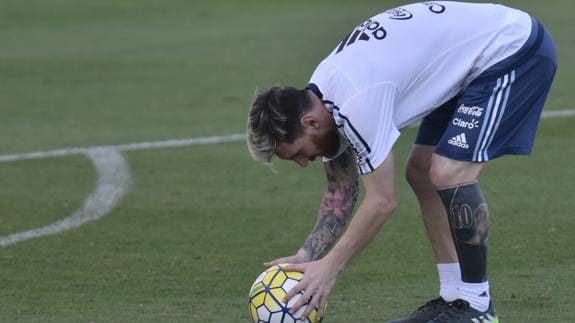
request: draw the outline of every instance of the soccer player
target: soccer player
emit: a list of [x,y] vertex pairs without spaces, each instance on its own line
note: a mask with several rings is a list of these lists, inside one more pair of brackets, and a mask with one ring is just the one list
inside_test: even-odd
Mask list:
[[[380,13],[355,27],[317,67],[306,89],[276,86],[256,96],[250,111],[248,123],[248,147],[254,159],[270,164],[273,156],[305,166],[317,157],[322,157],[325,167],[327,182],[315,228],[295,255],[268,262],[267,266],[283,262],[292,263],[287,269],[305,272],[303,280],[285,296],[287,300],[303,289],[305,294],[291,307],[294,312],[310,300],[304,318],[314,306],[322,309],[339,272],[370,242],[395,209],[393,146],[402,128],[422,119],[419,131],[406,166],[406,177],[420,203],[423,220],[434,252],[440,282],[439,295],[405,318],[392,322],[498,322],[491,299],[487,273],[489,211],[477,179],[486,162],[507,154],[528,155],[531,151],[539,118],[556,70],[556,55],[552,39],[538,21],[522,11],[499,5],[432,1],[403,6]],[[366,195],[347,227],[358,193],[358,179],[361,175]]]

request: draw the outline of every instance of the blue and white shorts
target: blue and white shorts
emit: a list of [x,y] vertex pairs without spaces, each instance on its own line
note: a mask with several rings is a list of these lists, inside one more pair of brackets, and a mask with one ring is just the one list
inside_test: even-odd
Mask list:
[[489,68],[471,83],[462,94],[445,103],[423,119],[415,142],[416,144],[436,146],[436,153],[455,160],[483,162],[508,154],[529,155],[531,152],[541,112],[555,74],[557,62],[553,40],[540,23],[533,18],[532,30],[528,40],[518,52]]

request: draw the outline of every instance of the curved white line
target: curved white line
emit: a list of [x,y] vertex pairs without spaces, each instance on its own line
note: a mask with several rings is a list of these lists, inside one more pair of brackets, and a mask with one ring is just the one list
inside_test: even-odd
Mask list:
[[[95,190],[85,199],[83,207],[75,212],[69,217],[44,227],[0,237],[0,247],[9,245],[29,239],[55,234],[78,227],[88,222],[96,220],[104,216],[111,211],[129,190],[131,182],[131,175],[130,168],[120,152],[134,150],[212,144],[246,140],[245,134],[232,134],[228,135],[147,142],[133,143],[117,145],[91,147],[77,147],[46,151],[41,151],[17,154],[0,155],[0,162],[8,162],[22,160],[64,156],[76,154],[86,154],[91,160],[96,170],[98,178]],[[543,111],[542,118],[565,117],[575,116],[575,109]]]
[[131,182],[131,174],[129,165],[118,150],[109,148],[89,149],[86,154],[92,162],[95,168],[97,175],[97,180],[95,189],[84,201],[83,206],[68,217],[46,226],[27,231],[16,233],[6,236],[0,237],[0,246],[5,246],[29,239],[55,234],[78,227],[88,222],[96,220],[104,216],[111,211],[129,190]]
[[84,147],[76,147],[59,149],[47,151],[40,151],[16,154],[0,155],[0,162],[8,162],[31,159],[37,159],[53,157],[57,157],[71,155],[86,153],[91,150],[98,149],[112,149],[121,151],[125,151],[160,148],[166,148],[197,145],[215,144],[245,140],[247,136],[244,134],[230,134],[230,135],[203,137],[199,137],[183,139],[177,139],[161,141],[157,141],[133,143],[106,146]]

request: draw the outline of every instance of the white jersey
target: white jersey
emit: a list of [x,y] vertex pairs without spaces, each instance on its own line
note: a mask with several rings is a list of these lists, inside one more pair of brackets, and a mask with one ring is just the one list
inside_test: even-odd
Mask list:
[[316,69],[310,80],[310,88],[317,91],[348,143],[352,145],[357,155],[359,170],[363,174],[373,171],[385,160],[398,137],[400,129],[420,119],[462,91],[471,81],[488,68],[516,52],[528,39],[531,29],[531,17],[524,12],[496,4],[477,4],[441,1],[434,1],[407,5],[386,11],[371,18],[354,28]]

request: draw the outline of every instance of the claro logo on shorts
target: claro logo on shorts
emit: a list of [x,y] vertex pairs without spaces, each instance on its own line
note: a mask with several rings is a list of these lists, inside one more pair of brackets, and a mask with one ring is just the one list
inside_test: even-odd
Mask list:
[[470,121],[466,121],[459,118],[454,118],[452,122],[453,125],[463,128],[472,129],[479,127],[479,122],[480,121],[473,119]]
[[483,108],[476,106],[472,106],[470,107],[463,104],[461,104],[457,111],[459,113],[472,116],[479,117],[481,116],[484,109],[485,108]]

